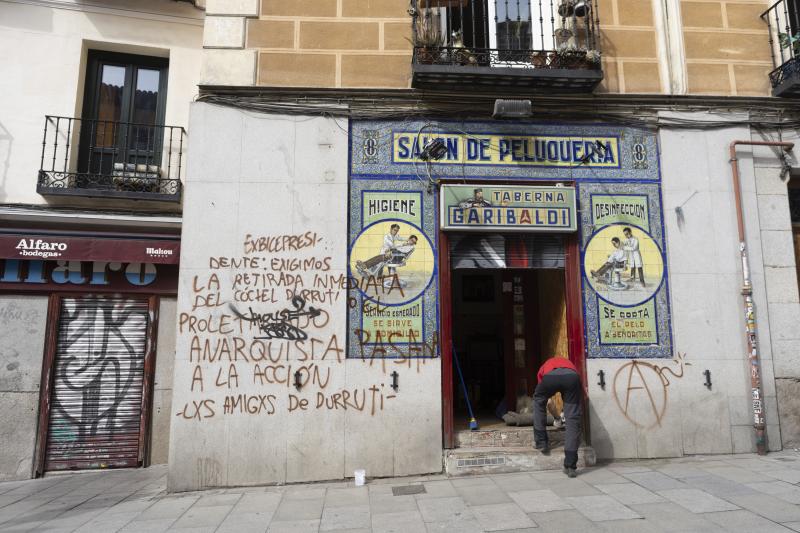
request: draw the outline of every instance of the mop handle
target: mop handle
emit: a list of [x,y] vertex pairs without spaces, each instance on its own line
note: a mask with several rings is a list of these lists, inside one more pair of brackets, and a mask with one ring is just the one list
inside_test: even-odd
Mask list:
[[462,386],[464,392],[465,398],[470,416],[471,419],[474,419],[474,415],[471,407],[471,403],[468,394],[466,386],[460,366],[459,359],[457,355],[456,350],[454,344],[451,344],[453,354],[453,358],[456,364],[456,366]]

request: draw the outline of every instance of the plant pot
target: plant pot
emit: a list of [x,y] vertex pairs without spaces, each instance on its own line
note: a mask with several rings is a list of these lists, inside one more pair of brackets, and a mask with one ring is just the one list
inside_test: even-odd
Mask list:
[[574,0],[562,0],[558,7],[558,11],[559,15],[563,18],[571,17],[574,13],[575,8],[575,4]]

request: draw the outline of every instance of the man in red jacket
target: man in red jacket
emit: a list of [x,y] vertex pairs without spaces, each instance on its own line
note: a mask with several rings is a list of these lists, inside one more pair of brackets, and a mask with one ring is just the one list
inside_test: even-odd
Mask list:
[[535,447],[545,454],[549,454],[549,442],[546,427],[547,423],[546,406],[548,401],[555,393],[560,392],[564,403],[564,414],[566,422],[564,473],[571,478],[576,477],[576,472],[579,446],[581,437],[581,417],[582,385],[575,365],[566,358],[558,357],[551,357],[540,368],[537,375],[538,383],[534,393],[534,433]]

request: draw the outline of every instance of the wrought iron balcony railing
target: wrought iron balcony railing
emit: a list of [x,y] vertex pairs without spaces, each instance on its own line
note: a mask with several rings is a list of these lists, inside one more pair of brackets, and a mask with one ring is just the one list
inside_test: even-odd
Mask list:
[[447,89],[454,88],[480,90],[503,88],[540,89],[564,92],[590,92],[602,79],[599,24],[597,0],[415,0],[413,10],[413,83],[415,87]]
[[773,96],[796,97],[800,96],[800,0],[779,0],[763,13],[760,17],[768,24],[770,49],[774,68],[769,75]]
[[150,125],[106,120],[92,120],[68,117],[46,116],[37,189],[40,194],[51,195],[117,198],[180,202],[182,188],[180,178],[186,133],[183,127]]

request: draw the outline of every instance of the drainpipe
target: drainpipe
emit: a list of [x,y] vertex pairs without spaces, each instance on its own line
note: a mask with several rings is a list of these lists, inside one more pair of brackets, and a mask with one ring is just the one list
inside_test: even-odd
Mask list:
[[751,395],[757,451],[759,455],[766,455],[765,422],[765,410],[761,376],[760,359],[756,334],[756,319],[752,291],[752,287],[746,246],[739,171],[738,160],[736,156],[736,145],[781,147],[787,152],[792,150],[794,143],[782,142],[735,140],[730,145],[730,155],[737,221],[743,280],[741,294],[743,295],[748,349],[747,355],[750,366]]

